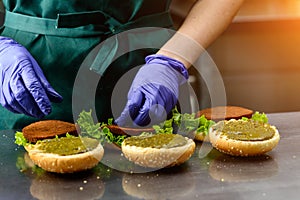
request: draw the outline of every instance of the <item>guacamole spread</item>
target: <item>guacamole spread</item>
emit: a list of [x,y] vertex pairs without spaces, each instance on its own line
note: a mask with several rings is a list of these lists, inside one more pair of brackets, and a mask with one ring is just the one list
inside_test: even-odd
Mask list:
[[97,140],[89,138],[71,137],[60,137],[62,138],[47,139],[39,141],[38,141],[37,145],[39,150],[41,150],[45,153],[51,153],[60,155],[64,156],[68,155],[72,155],[86,152],[96,148],[99,144]]
[[187,143],[187,141],[182,135],[176,134],[171,134],[164,133],[160,134],[156,134],[148,136],[133,136],[125,139],[124,141],[125,145],[141,147],[161,148],[169,148],[183,146]]
[[266,140],[272,138],[275,133],[275,131],[271,126],[270,124],[266,123],[264,123],[252,120],[242,121],[244,120],[230,120],[219,124],[216,128],[219,132],[220,131],[230,139],[232,139],[244,141],[261,141]]

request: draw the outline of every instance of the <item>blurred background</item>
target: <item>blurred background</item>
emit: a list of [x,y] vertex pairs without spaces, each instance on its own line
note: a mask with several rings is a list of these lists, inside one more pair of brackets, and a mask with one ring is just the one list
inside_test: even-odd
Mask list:
[[[224,81],[228,105],[235,105],[244,106],[256,110],[264,112],[275,112],[296,111],[300,110],[300,0],[246,0],[233,22],[223,34],[207,49],[210,55],[216,64],[222,75]],[[173,18],[178,27],[186,14],[195,0],[189,0],[183,1],[177,0],[173,0],[172,7]],[[205,88],[197,83],[195,84],[197,92],[200,96],[199,99],[204,101],[200,106],[205,107],[209,105]]]
[[[251,109],[263,112],[275,112],[300,111],[300,0],[245,0],[244,4],[228,29],[207,49],[209,54],[217,66],[222,76],[224,82],[227,98],[227,104],[247,107]],[[173,0],[171,6],[172,15],[176,28],[181,24],[184,17],[188,12],[195,0]],[[192,78],[191,83],[197,94],[201,108],[210,107],[210,98],[204,83],[198,75],[191,69]],[[3,12],[0,12],[0,22],[2,25],[3,19]],[[2,1],[0,0],[0,10],[3,10]]]

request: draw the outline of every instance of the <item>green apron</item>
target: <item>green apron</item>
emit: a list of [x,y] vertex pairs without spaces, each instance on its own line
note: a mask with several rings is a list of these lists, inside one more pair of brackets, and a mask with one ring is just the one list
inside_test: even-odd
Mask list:
[[[169,1],[137,0],[127,0],[123,1],[117,0],[70,0],[66,1],[60,0],[3,0],[6,9],[5,20],[0,35],[12,38],[27,48],[39,64],[48,80],[55,90],[62,95],[64,99],[62,103],[52,103],[52,112],[44,119],[57,119],[74,122],[80,109],[87,109],[92,102],[96,102],[96,112],[99,121],[105,121],[112,116],[111,107],[111,94],[114,87],[119,78],[130,69],[144,63],[144,57],[156,51],[158,49],[142,49],[129,52],[114,60],[112,54],[118,52],[119,46],[123,41],[117,41],[101,47],[92,66],[86,66],[86,77],[81,77],[87,84],[82,87],[83,94],[77,97],[82,98],[86,105],[79,105],[76,114],[72,113],[72,92],[77,73],[83,62],[92,50],[103,41],[118,33],[135,28],[150,27],[157,27],[172,28],[172,22],[168,12]],[[32,122],[40,120],[20,114],[12,113],[1,107],[0,112],[0,130],[9,129],[19,129]],[[166,30],[155,30],[143,34],[143,38],[133,36],[124,43],[129,46],[140,45],[144,43],[157,43],[161,46],[171,37],[172,33]],[[99,79],[95,99],[85,99],[84,91],[90,89],[88,84],[90,79]]]

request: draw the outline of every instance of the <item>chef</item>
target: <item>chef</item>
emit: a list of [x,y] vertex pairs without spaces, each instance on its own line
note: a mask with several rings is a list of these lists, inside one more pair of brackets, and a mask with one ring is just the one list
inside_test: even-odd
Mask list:
[[[168,113],[176,105],[180,86],[186,83],[189,76],[187,70],[191,64],[190,59],[186,59],[173,52],[172,49],[184,52],[193,52],[192,60],[201,54],[201,50],[194,49],[188,42],[184,42],[179,35],[183,35],[205,48],[224,31],[242,4],[243,0],[197,0],[176,34],[171,34],[166,30],[173,27],[169,12],[170,0],[97,0],[70,0],[66,1],[56,0],[3,0],[5,11],[5,18],[0,37],[0,101],[2,106],[0,110],[0,129],[20,128],[32,122],[43,119],[59,119],[67,121],[73,121],[72,106],[72,92],[77,73],[83,61],[96,46],[110,37],[128,30],[146,27],[159,27],[164,28],[157,34],[151,31],[144,33],[143,41],[139,40],[128,40],[126,44],[130,46],[140,42],[155,41],[160,44],[159,50],[144,49],[127,53],[111,63],[104,69],[91,70],[91,76],[84,78],[88,79],[97,75],[101,76],[95,96],[96,106],[100,121],[112,117],[111,106],[111,94],[116,83],[120,77],[132,68],[143,64],[133,80],[128,93],[125,107],[115,121],[120,125],[124,125],[129,117],[135,125],[145,126],[151,122],[150,114],[156,118],[161,118],[162,113]],[[97,56],[101,60],[108,56],[109,50]],[[117,41],[113,47],[118,52]]]

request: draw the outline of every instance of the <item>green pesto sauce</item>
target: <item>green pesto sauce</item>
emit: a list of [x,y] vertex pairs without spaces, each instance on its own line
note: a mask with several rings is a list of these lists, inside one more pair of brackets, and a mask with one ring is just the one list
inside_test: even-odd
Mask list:
[[146,136],[134,136],[127,138],[124,141],[126,146],[127,145],[141,147],[161,148],[169,148],[181,146],[185,145],[187,142],[187,141],[182,135],[174,134],[154,134],[156,135]]
[[226,134],[228,138],[237,140],[246,141],[261,141],[266,140],[272,138],[275,133],[275,131],[271,126],[270,124],[255,121],[251,120],[244,121],[242,120],[237,120],[233,121],[228,121],[224,123],[221,123],[217,129],[222,131],[222,134]]
[[63,156],[77,154],[86,152],[96,148],[97,147],[99,143],[97,140],[89,138],[69,137],[60,137],[62,138],[46,139],[38,142],[38,149],[39,149],[46,153],[51,153],[61,155]]

